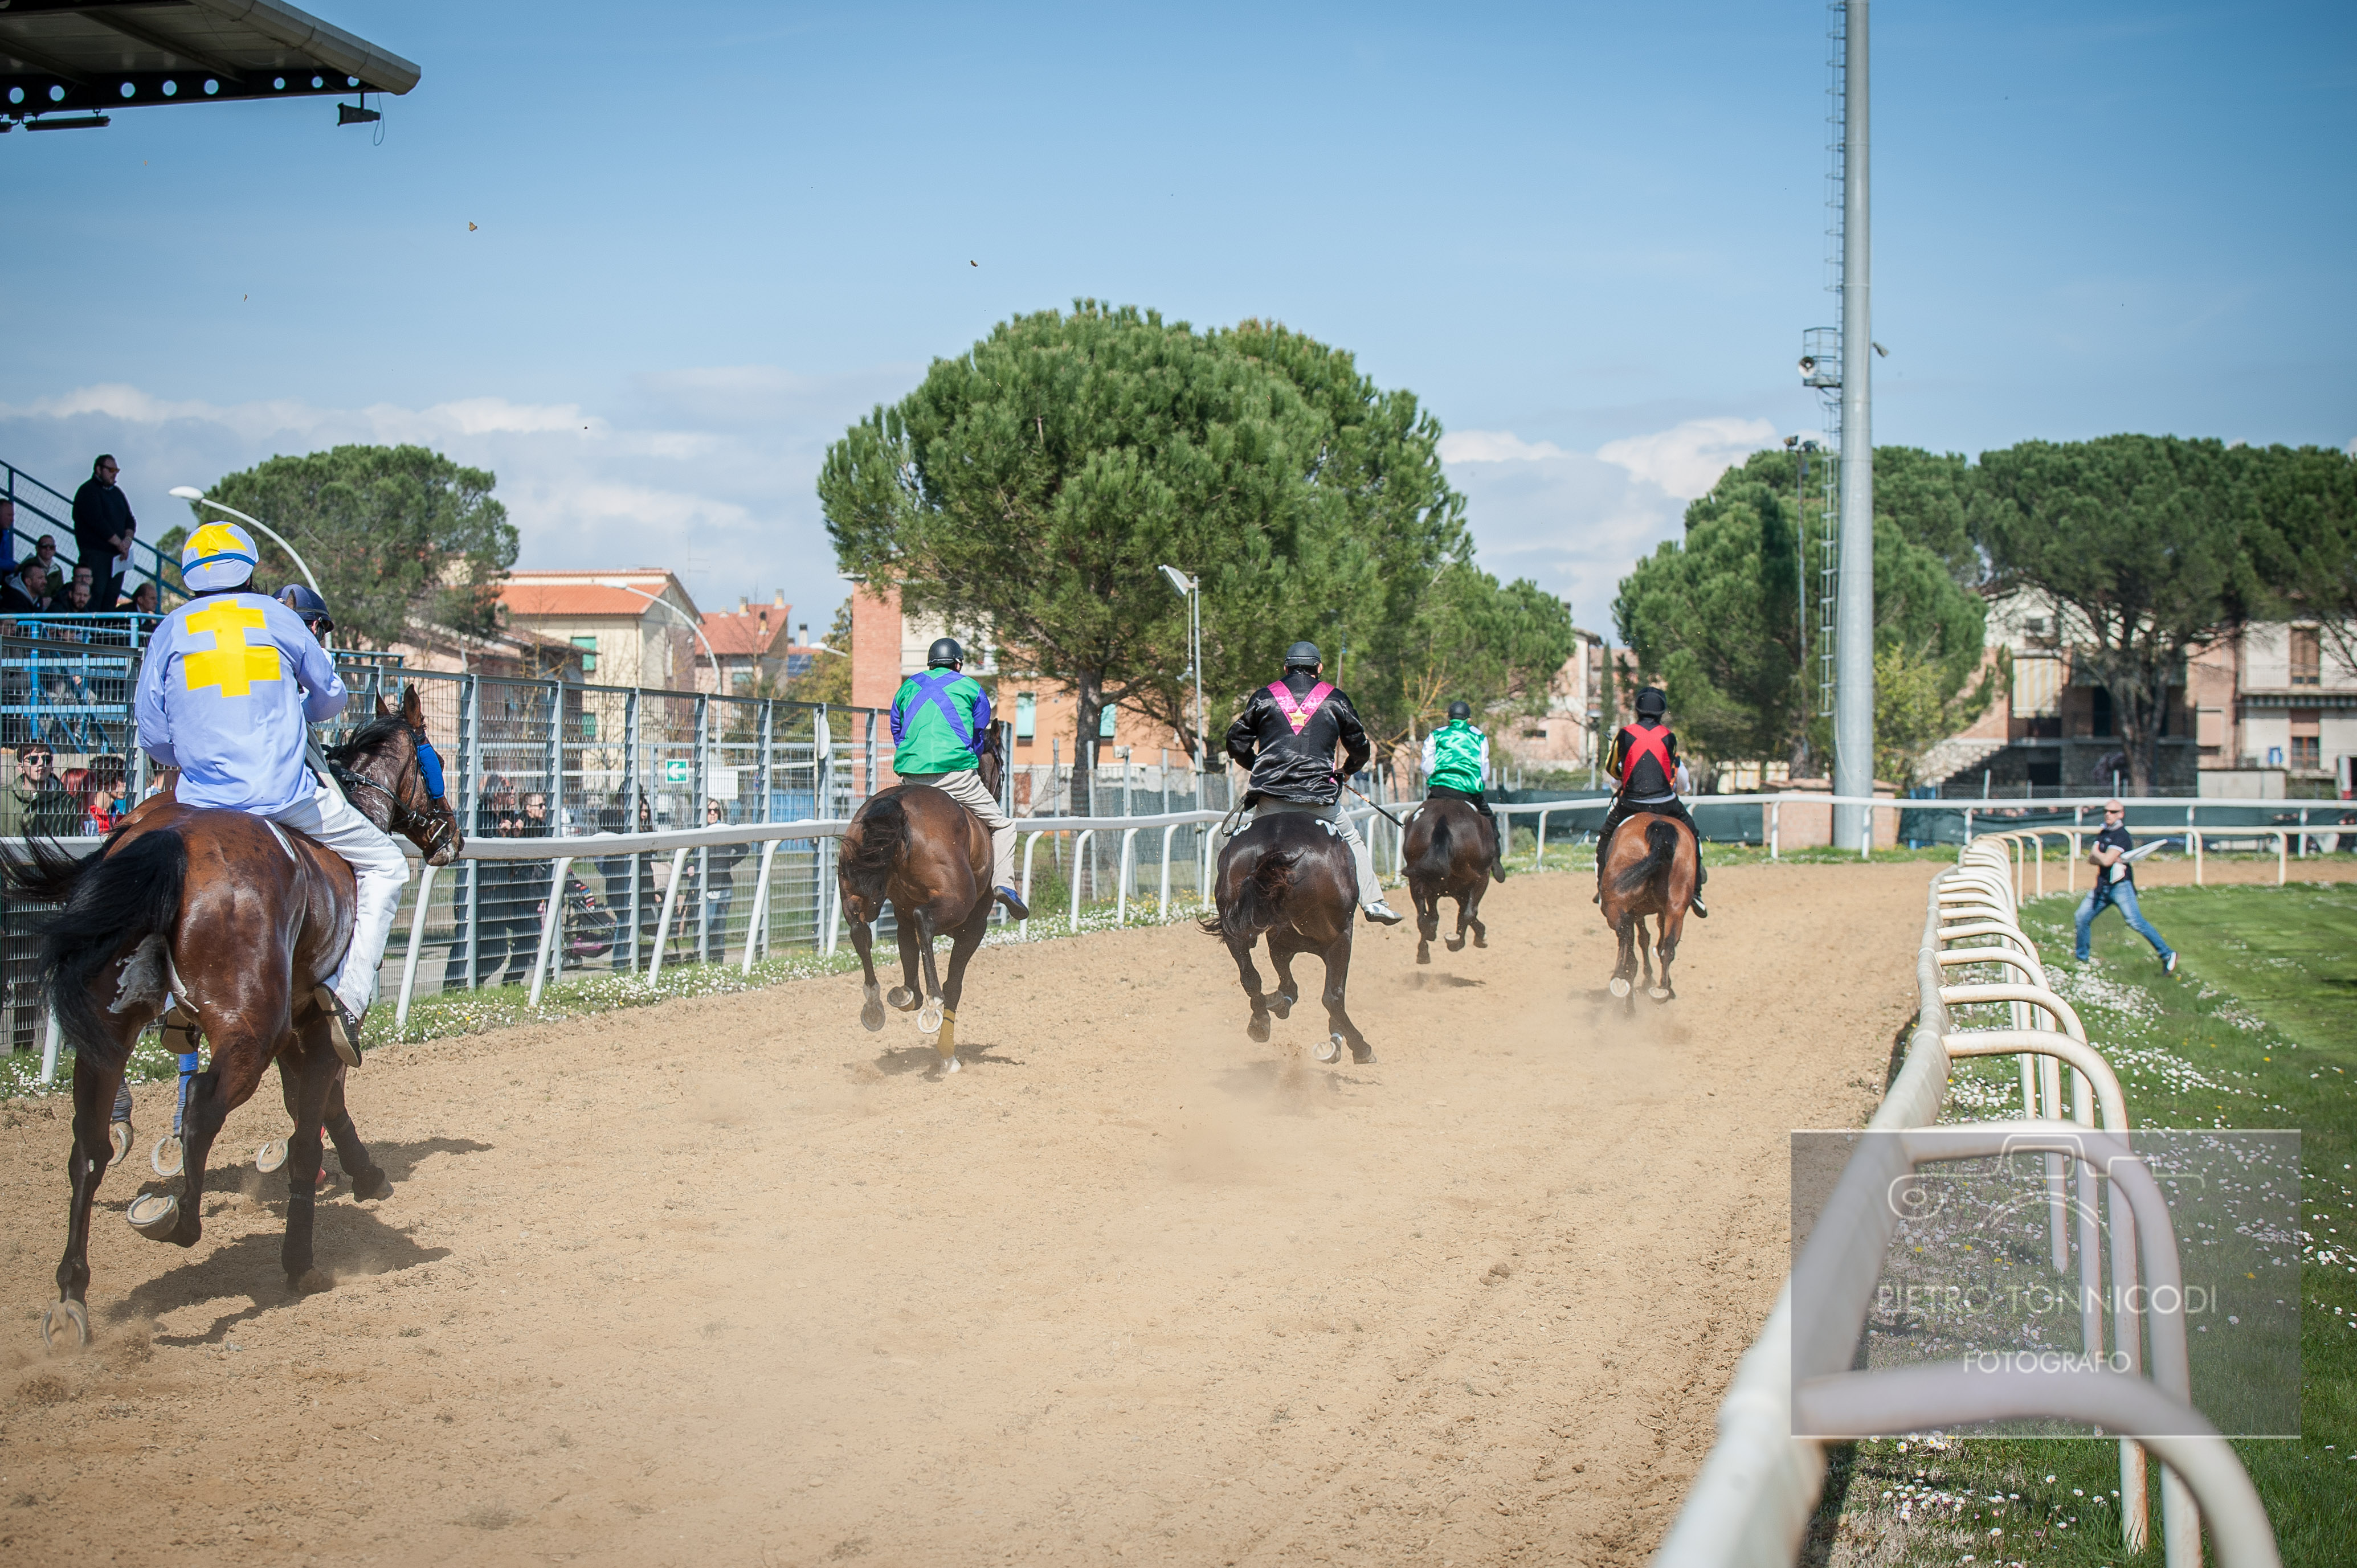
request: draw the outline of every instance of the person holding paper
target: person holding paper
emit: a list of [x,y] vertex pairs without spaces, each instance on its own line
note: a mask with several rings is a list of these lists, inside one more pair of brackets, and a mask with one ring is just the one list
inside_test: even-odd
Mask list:
[[2125,825],[2125,802],[2115,798],[2104,804],[2104,827],[2092,842],[2088,860],[2096,869],[2096,885],[2076,910],[2075,958],[2083,964],[2090,957],[2090,929],[2096,916],[2106,905],[2117,906],[2130,928],[2145,938],[2160,956],[2166,972],[2173,974],[2178,967],[2179,956],[2140,912],[2134,884],[2135,842]]

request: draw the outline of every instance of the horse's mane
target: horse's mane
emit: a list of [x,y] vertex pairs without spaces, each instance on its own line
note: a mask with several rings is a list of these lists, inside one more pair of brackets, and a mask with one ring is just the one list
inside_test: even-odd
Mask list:
[[375,717],[343,741],[328,748],[326,754],[330,760],[341,764],[350,762],[352,757],[369,752],[407,727],[397,715]]

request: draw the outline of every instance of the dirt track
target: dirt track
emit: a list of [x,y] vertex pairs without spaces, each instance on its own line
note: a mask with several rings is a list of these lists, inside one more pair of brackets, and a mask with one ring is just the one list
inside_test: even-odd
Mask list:
[[[1624,1024],[1601,1000],[1610,951],[1580,876],[1517,877],[1491,897],[1491,944],[1415,968],[1410,928],[1361,937],[1351,1000],[1379,1062],[1322,1069],[1305,1054],[1324,1029],[1312,1004],[1254,1047],[1224,952],[1185,927],[984,951],[963,1017],[968,1070],[938,1081],[905,1018],[865,1035],[850,977],[381,1053],[351,1082],[352,1110],[396,1190],[357,1207],[340,1181],[319,1212],[319,1255],[339,1288],[291,1299],[276,1269],[283,1178],[215,1175],[201,1244],[188,1254],[138,1239],[120,1219],[135,1184],[110,1172],[95,1228],[92,1351],[45,1359],[35,1332],[63,1231],[63,1108],[17,1109],[0,1133],[0,1554],[20,1563],[964,1563],[992,1561],[1639,1563],[1657,1541],[1709,1442],[1717,1399],[1784,1273],[1785,1131],[1861,1120],[1910,1002],[1926,865],[1733,867],[1714,879],[1712,919],[1689,923],[1679,1000]],[[270,1090],[231,1119],[224,1148],[247,1154],[284,1120]],[[167,1119],[168,1085],[141,1094],[141,1150]]]

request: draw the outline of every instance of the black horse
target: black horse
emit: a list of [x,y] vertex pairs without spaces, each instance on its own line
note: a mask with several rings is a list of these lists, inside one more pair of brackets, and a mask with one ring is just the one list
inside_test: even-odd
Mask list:
[[1450,951],[1462,950],[1469,925],[1475,947],[1486,947],[1486,928],[1479,917],[1480,905],[1491,881],[1491,868],[1498,845],[1488,822],[1469,803],[1445,796],[1426,800],[1408,824],[1403,846],[1405,878],[1416,911],[1418,934],[1417,963],[1430,963],[1429,944],[1439,937],[1439,901],[1453,897],[1458,902],[1457,929],[1447,944]]
[[[1286,1017],[1300,993],[1290,966],[1295,954],[1314,953],[1323,959],[1327,973],[1323,995],[1330,1035],[1314,1052],[1319,1061],[1333,1061],[1347,1044],[1356,1063],[1372,1063],[1375,1055],[1347,1013],[1345,1000],[1354,922],[1360,898],[1349,846],[1314,817],[1298,812],[1266,813],[1222,847],[1216,881],[1217,915],[1201,919],[1201,929],[1225,941],[1253,1007],[1247,1032],[1255,1042],[1270,1038],[1270,1016]],[[1264,993],[1251,949],[1264,934],[1281,985],[1274,997]]]

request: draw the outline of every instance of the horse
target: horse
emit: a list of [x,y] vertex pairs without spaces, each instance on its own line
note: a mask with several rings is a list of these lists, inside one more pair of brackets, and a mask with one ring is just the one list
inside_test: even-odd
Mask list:
[[[138,1198],[126,1217],[142,1234],[188,1249],[199,1241],[207,1155],[228,1114],[250,1098],[274,1059],[296,1128],[288,1151],[289,1207],[280,1261],[291,1289],[308,1294],[334,1283],[315,1267],[313,1233],[322,1127],[333,1137],[358,1198],[382,1197],[392,1185],[363,1147],[342,1104],[342,1069],[315,992],[339,962],[351,929],[355,879],[346,862],[305,836],[241,811],[184,807],[167,791],[141,803],[89,858],[76,858],[50,841],[28,840],[27,859],[4,856],[6,877],[26,897],[63,906],[43,930],[36,973],[74,1055],[70,1227],[58,1274],[59,1300],[43,1314],[41,1336],[52,1348],[69,1325],[77,1345],[89,1343],[87,1247],[92,1203],[112,1154],[109,1114],[135,1038],[177,999],[167,1029],[200,1032],[212,1042],[211,1065],[191,1080],[183,1120],[181,1193]],[[354,805],[381,828],[410,838],[431,865],[447,865],[463,843],[447,801],[431,798],[417,758],[426,742],[416,689],[410,687],[396,712],[378,699],[375,718],[328,755]]]
[[[865,977],[861,1025],[871,1033],[885,1026],[885,1003],[900,1011],[915,1011],[920,1032],[932,1036],[942,1073],[957,1073],[955,1026],[966,967],[987,931],[994,901],[991,834],[975,814],[931,785],[907,784],[879,791],[864,803],[844,832],[837,862],[838,894]],[[888,899],[894,910],[904,983],[881,993],[873,956],[874,925]],[[1004,774],[998,729],[995,725],[979,759],[981,782],[996,795]],[[934,940],[944,930],[953,937],[945,984],[937,973]]]
[[[1300,993],[1290,963],[1297,953],[1316,953],[1325,961],[1324,998],[1329,1026],[1329,1037],[1314,1049],[1318,1061],[1331,1062],[1347,1044],[1356,1064],[1372,1063],[1374,1053],[1347,1013],[1345,997],[1359,895],[1349,846],[1317,819],[1301,812],[1269,812],[1227,843],[1222,850],[1215,884],[1217,913],[1200,919],[1201,929],[1222,940],[1235,961],[1252,1008],[1247,1033],[1257,1043],[1270,1039],[1270,1016],[1286,1017]],[[1275,995],[1265,994],[1251,953],[1255,941],[1265,934],[1281,986]]]
[[[1674,998],[1669,972],[1695,882],[1699,854],[1689,828],[1674,818],[1639,811],[1623,819],[1611,838],[1601,884],[1603,918],[1619,937],[1619,959],[1609,986],[1612,996],[1625,999],[1624,1012],[1634,1012],[1631,979],[1642,961],[1649,995],[1659,1004]],[[1647,916],[1658,917],[1659,981],[1656,984],[1644,921]]]
[[1496,841],[1490,824],[1469,802],[1446,797],[1426,800],[1408,823],[1402,851],[1407,885],[1416,911],[1418,937],[1416,962],[1430,964],[1430,943],[1439,937],[1439,900],[1445,897],[1458,900],[1458,929],[1446,944],[1451,952],[1462,950],[1469,925],[1475,947],[1486,948],[1486,928],[1478,916],[1480,902],[1491,881],[1491,869]]

